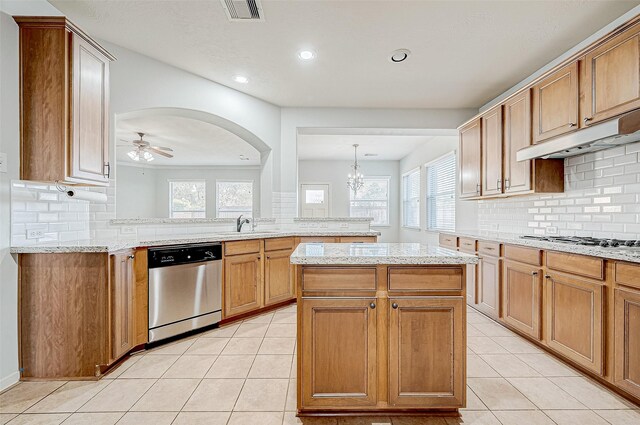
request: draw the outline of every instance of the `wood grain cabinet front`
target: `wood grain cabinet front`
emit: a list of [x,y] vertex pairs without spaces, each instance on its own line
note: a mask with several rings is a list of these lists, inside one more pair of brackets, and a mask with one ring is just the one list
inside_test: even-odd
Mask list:
[[244,254],[242,255],[226,256],[224,260],[224,306],[225,318],[255,310],[263,306],[262,279],[262,258],[260,254]]
[[115,59],[110,54],[79,29],[63,17],[15,17],[20,29],[21,164],[21,179],[26,180],[67,182],[107,186],[109,181],[110,168],[109,157],[109,105],[109,62]]
[[111,346],[111,361],[115,361],[128,352],[135,346],[134,340],[135,332],[135,322],[134,299],[135,293],[134,256],[133,251],[126,251],[110,255],[110,286]]
[[459,140],[460,194],[460,198],[470,198],[481,196],[482,161],[481,157],[482,147],[482,131],[481,133],[482,124],[481,119],[477,118],[459,129]]
[[497,257],[482,255],[478,265],[478,277],[476,298],[477,302],[476,308],[486,314],[493,318],[498,319],[500,316],[501,266],[502,260]]
[[614,359],[614,381],[615,385],[636,397],[640,398],[640,291],[620,288],[615,288],[615,325],[614,348],[615,352]]
[[295,296],[294,283],[292,277],[292,272],[289,259],[292,250],[285,250],[273,251],[265,253],[265,257],[264,292],[264,305],[267,306],[291,299]]
[[604,369],[604,284],[581,279],[568,275],[556,273],[550,273],[545,276],[545,341],[550,348],[570,360],[599,375],[603,375]]
[[426,297],[422,298],[389,298],[389,404],[394,407],[402,408],[411,407],[423,408],[436,407],[448,407],[455,408],[464,407],[465,399],[465,378],[464,357],[466,353],[464,332],[455,325],[464,321],[465,302],[463,297]]
[[503,193],[503,120],[502,105],[494,108],[482,116],[482,136],[481,140],[482,148],[482,169],[481,173],[482,177],[481,191],[483,196],[489,196]]
[[503,320],[520,331],[536,339],[541,341],[542,309],[542,285],[543,273],[541,268],[507,260],[503,260]]
[[526,90],[506,101],[504,107],[504,153],[503,157],[504,181],[504,193],[514,194],[522,192],[524,193],[529,192],[532,188],[532,161],[517,161],[516,155],[519,150],[531,145],[532,141],[531,132],[531,101],[530,90]]
[[310,299],[303,300],[299,336],[301,355],[300,396],[301,408],[360,408],[377,405],[377,311],[375,298],[323,299]]

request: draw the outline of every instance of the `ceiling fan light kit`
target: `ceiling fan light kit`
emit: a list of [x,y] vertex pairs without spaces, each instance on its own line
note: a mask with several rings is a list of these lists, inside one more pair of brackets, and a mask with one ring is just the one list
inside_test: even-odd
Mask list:
[[137,132],[141,139],[131,141],[133,146],[131,151],[126,154],[130,159],[136,162],[142,161],[150,162],[155,159],[153,153],[169,158],[173,158],[173,155],[167,152],[173,152],[173,149],[167,147],[153,146],[148,142],[143,139],[145,133]]

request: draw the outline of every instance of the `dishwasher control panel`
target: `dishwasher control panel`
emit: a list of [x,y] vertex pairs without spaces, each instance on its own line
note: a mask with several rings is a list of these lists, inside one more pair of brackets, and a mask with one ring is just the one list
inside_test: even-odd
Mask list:
[[183,245],[152,248],[148,249],[148,268],[156,268],[184,264],[221,260],[222,258],[222,244],[202,244],[200,245]]

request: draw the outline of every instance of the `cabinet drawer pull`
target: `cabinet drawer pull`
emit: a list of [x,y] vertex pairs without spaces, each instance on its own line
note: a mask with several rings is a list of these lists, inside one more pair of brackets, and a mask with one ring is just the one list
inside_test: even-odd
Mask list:
[[536,271],[532,272],[531,275],[535,277],[536,276],[538,276],[538,272]]
[[480,194],[478,193],[480,193],[481,186],[479,182],[476,186],[476,193]]
[[593,118],[589,117],[585,117],[583,120],[583,121],[585,124],[589,122],[590,120],[591,122]]
[[397,309],[398,308],[398,304],[394,302],[393,304],[392,302],[392,307],[393,309]]
[[130,259],[134,259],[134,255],[129,255],[128,258]]
[[576,123],[569,123],[568,125],[571,129],[571,127],[575,127],[576,125]]
[[502,190],[502,184],[501,179],[497,179],[497,190]]
[[505,179],[505,190],[511,189],[510,188],[510,179]]
[[369,305],[371,309],[375,309],[376,308],[376,304],[372,302],[373,303],[369,303],[371,304]]
[[543,276],[547,279],[552,279],[552,277],[551,276],[547,274],[548,275]]

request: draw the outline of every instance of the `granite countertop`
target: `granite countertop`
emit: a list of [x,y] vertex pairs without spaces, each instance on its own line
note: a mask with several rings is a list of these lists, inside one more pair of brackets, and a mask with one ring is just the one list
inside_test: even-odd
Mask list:
[[416,243],[361,243],[357,244],[303,243],[298,246],[291,256],[291,263],[296,264],[329,265],[364,265],[387,264],[413,264],[417,265],[436,264],[475,264],[479,259],[475,256],[436,246]]
[[442,232],[440,233],[464,237],[474,238],[480,240],[492,241],[509,244],[542,249],[583,255],[609,259],[640,263],[640,248],[607,248],[542,241],[531,239],[522,239],[521,235],[495,232],[486,232],[478,233],[466,231],[460,232]]
[[49,253],[98,252],[112,252],[139,247],[145,247],[199,243],[231,241],[240,240],[273,238],[297,236],[299,237],[316,236],[379,236],[381,232],[375,231],[307,231],[293,230],[291,231],[235,232],[225,232],[199,235],[177,235],[173,237],[159,238],[146,240],[142,239],[107,239],[85,240],[69,242],[61,242],[22,246],[14,246],[10,248],[10,253]]
[[[121,218],[119,219],[113,219],[108,222],[112,225],[147,225],[170,224],[225,224],[236,223],[237,218]],[[256,223],[276,223],[276,218],[255,218],[250,220],[252,220]]]

